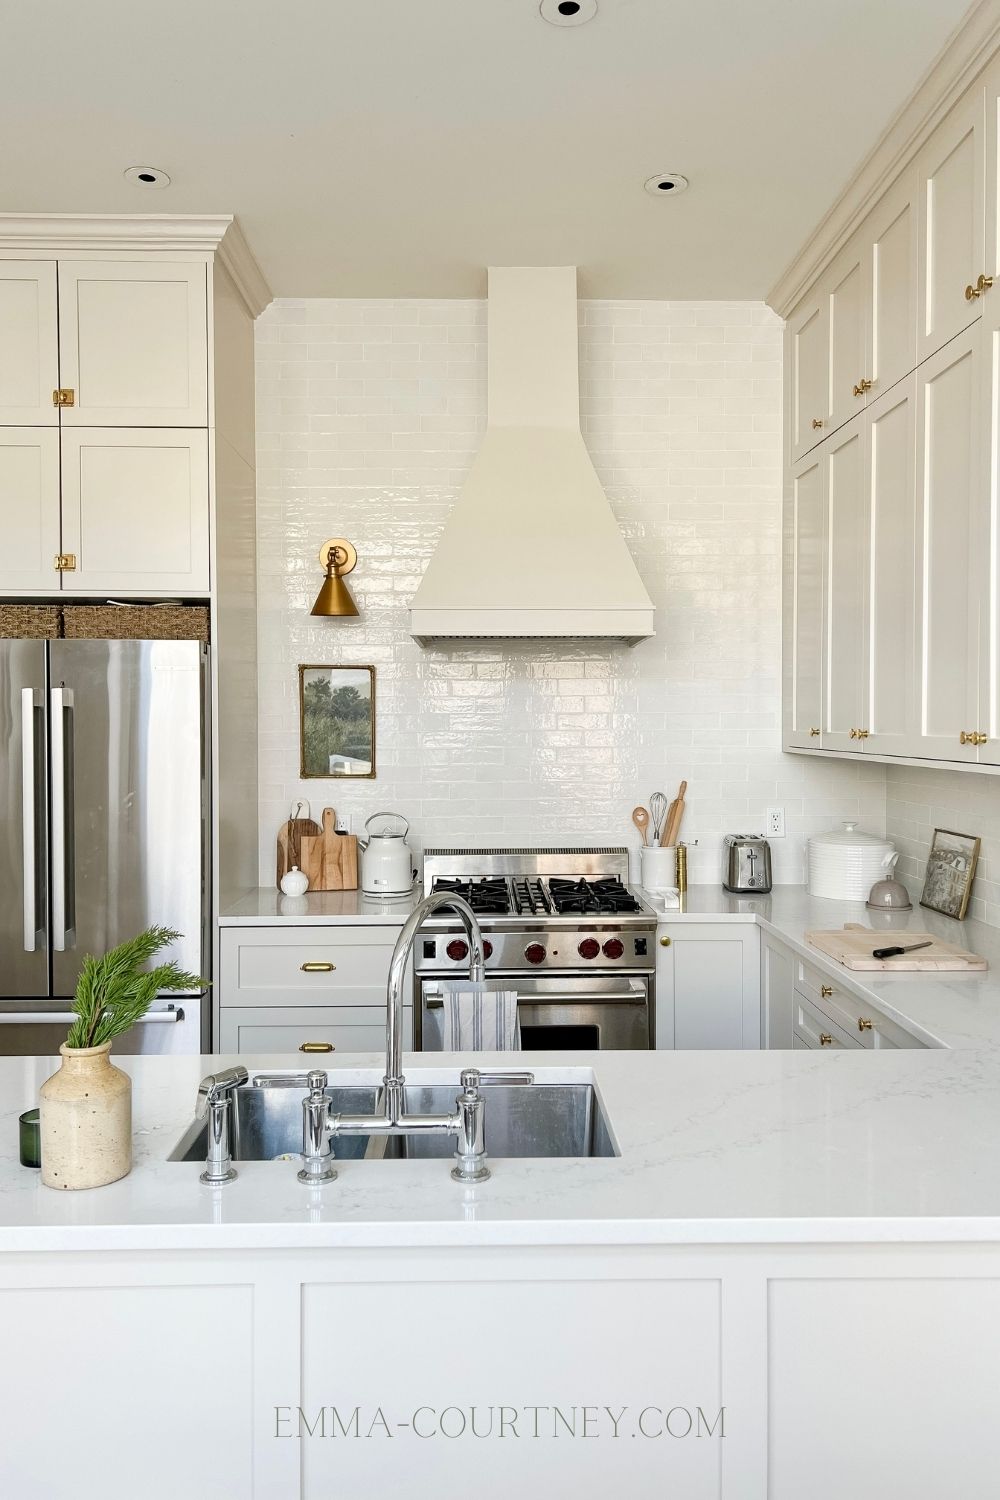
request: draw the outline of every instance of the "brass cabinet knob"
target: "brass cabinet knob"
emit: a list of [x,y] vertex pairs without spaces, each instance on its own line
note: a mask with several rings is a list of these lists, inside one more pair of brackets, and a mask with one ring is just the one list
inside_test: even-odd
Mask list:
[[812,428],[815,430],[822,429],[824,424],[822,419],[814,418],[812,420]]
[[965,292],[965,296],[966,300],[971,301],[981,296],[992,287],[994,278],[981,272],[975,285],[967,285]]
[[972,301],[982,295],[981,291],[971,284],[968,284],[965,289],[965,299],[968,301]]
[[54,406],[58,408],[67,407],[73,407],[75,404],[75,390],[72,388],[59,388],[52,391],[52,401]]
[[305,1053],[332,1053],[335,1049],[335,1045],[328,1042],[314,1041],[306,1041],[299,1045],[299,1051]]
[[870,1019],[861,1017],[858,1021],[858,1028],[859,1032],[871,1031],[873,1028],[873,1023]]
[[659,941],[661,946],[666,947],[664,948],[671,946],[671,938],[665,935],[660,937]]
[[855,728],[850,728],[850,738],[855,739],[859,738],[859,731]]
[[820,993],[822,997],[827,998],[831,997],[833,994],[833,986],[823,985],[822,984]]
[[820,1033],[819,1041],[821,1046],[829,1046],[833,1044],[833,1040],[832,1035],[825,1033]]
[[325,961],[309,961],[301,964],[301,971],[308,973],[326,973],[335,971],[336,965],[331,962]]
[[988,743],[989,736],[984,733],[976,731],[963,731],[960,734],[960,741],[961,745],[978,746]]
[[853,393],[855,397],[862,397],[866,392],[872,388],[873,382],[863,377],[853,388]]
[[863,740],[867,740],[871,732],[867,729],[858,729],[858,739]]
[[817,727],[810,727],[809,731],[810,737],[818,737],[821,733],[821,729]]

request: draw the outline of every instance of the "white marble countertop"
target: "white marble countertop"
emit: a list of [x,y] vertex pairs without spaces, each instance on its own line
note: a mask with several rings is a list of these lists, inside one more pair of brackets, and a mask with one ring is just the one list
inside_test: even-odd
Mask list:
[[361,891],[308,892],[303,896],[287,896],[275,888],[256,888],[221,909],[218,921],[220,926],[260,926],[311,925],[328,926],[365,924],[401,927],[413,909],[422,892],[416,883],[405,897],[391,898],[364,895]]
[[[663,923],[755,922],[823,972],[870,1001],[888,1017],[897,1021],[930,1046],[954,1048],[1000,1048],[1000,929],[972,920],[961,922],[915,905],[911,910],[889,914],[870,912],[864,904],[812,898],[802,886],[775,886],[770,896],[732,895],[715,886],[694,886],[686,893],[685,911],[657,913]],[[847,969],[805,942],[806,932],[841,929],[847,923],[860,923],[877,935],[887,930],[925,930],[988,959],[990,969],[968,973],[900,972],[861,973]]]
[[[494,1160],[492,1180],[471,1188],[453,1183],[443,1161],[343,1161],[336,1181],[314,1190],[297,1183],[294,1162],[241,1162],[237,1181],[216,1190],[198,1183],[199,1164],[166,1160],[192,1115],[197,1082],[204,1073],[237,1061],[231,1057],[131,1057],[118,1061],[134,1078],[135,1166],[127,1179],[100,1189],[65,1193],[42,1186],[39,1173],[17,1164],[17,1114],[32,1104],[53,1063],[46,1059],[0,1059],[0,1250],[7,1252],[108,1249],[547,1244],[650,1244],[1000,1241],[1000,1052],[926,1050],[894,1052],[701,1052],[524,1054],[516,1059],[541,1081],[594,1080],[621,1154],[615,1159]],[[405,1063],[410,1081],[457,1082],[460,1058],[414,1056]],[[380,1078],[382,1059],[359,1055],[329,1060],[339,1083]],[[288,1065],[290,1058],[243,1058],[249,1070]],[[477,1057],[484,1067],[511,1065],[511,1054]]]

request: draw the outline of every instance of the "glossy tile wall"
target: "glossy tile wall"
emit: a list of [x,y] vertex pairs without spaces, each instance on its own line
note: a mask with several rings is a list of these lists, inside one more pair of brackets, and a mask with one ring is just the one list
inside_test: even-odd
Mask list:
[[[582,413],[585,438],[657,610],[656,637],[632,649],[605,644],[499,645],[423,650],[407,634],[408,602],[461,486],[485,424],[485,303],[465,300],[282,300],[275,301],[257,322],[257,379],[261,880],[273,883],[275,829],[299,795],[351,814],[357,829],[373,810],[398,809],[411,820],[416,848],[437,844],[638,842],[629,817],[636,802],[687,777],[691,880],[717,880],[722,834],[762,828],[765,806],[784,805],[789,836],[774,845],[776,879],[802,880],[804,836],[849,816],[880,832],[885,818],[882,768],[783,755],[779,750],[780,664],[781,324],[763,304],[582,301],[580,308]],[[298,662],[376,665],[378,778],[375,782],[300,781],[296,692]],[[316,551],[333,534],[351,538],[360,556],[350,582],[362,614],[357,621],[313,620],[308,614],[320,581]],[[491,544],[509,549],[512,570],[531,537],[495,536]]]
[[900,851],[899,871],[914,900],[919,898],[934,828],[941,828],[980,837],[982,844],[968,915],[1000,927],[1000,781],[995,776],[934,768],[899,767],[888,767],[886,779],[886,830]]

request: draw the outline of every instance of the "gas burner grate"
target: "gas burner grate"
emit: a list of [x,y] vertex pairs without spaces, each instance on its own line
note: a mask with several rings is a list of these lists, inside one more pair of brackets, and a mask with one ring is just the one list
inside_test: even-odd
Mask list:
[[433,889],[437,891],[453,892],[466,900],[476,915],[500,915],[510,913],[510,898],[506,879],[501,877],[466,880],[454,878],[439,877],[434,882]]
[[535,877],[519,877],[512,880],[514,907],[518,915],[549,915],[553,908],[546,897],[542,879]]
[[560,915],[611,915],[639,912],[643,908],[616,876],[593,880],[582,879],[574,880],[553,876],[548,883],[549,896],[556,913]]

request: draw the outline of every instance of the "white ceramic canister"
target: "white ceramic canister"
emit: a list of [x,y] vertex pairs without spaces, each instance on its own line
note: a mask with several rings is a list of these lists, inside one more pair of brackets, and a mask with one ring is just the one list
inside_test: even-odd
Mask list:
[[890,866],[896,851],[891,840],[860,831],[856,822],[846,821],[841,829],[810,837],[808,841],[808,890],[811,895],[828,899],[866,901],[873,883],[883,877]]
[[654,892],[675,888],[677,884],[677,851],[675,846],[665,846],[653,845],[640,848],[640,884],[647,890]]

